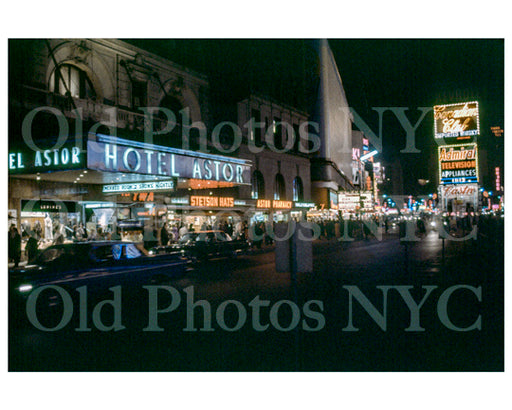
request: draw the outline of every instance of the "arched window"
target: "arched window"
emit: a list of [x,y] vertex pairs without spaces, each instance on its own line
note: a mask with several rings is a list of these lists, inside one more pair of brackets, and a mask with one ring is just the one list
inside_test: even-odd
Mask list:
[[285,145],[283,139],[284,141],[283,127],[279,119],[280,118],[275,117],[273,121],[273,129],[274,145],[277,150],[281,150],[283,149]]
[[[170,132],[162,134],[162,141],[158,141],[162,143],[162,144],[177,148],[191,149],[193,147],[184,145],[182,139],[182,116],[180,111],[184,109],[183,105],[175,96],[167,95],[160,101],[160,107],[169,110],[174,114],[174,118],[170,118],[175,120],[175,124]],[[170,120],[165,111],[159,110],[156,115],[157,119],[155,121],[154,128],[160,131],[169,125]]]
[[302,202],[304,198],[304,194],[303,185],[301,178],[297,176],[293,181],[293,201]]
[[86,72],[71,64],[63,64],[58,67],[59,68],[54,70],[50,77],[49,86],[49,91],[57,94],[64,95],[69,91],[71,97],[78,98],[96,98],[96,93],[92,84]]
[[261,172],[259,171],[254,171],[252,181],[252,198],[255,199],[260,199],[265,198],[265,187],[264,178]]
[[286,200],[286,190],[284,178],[281,174],[277,174],[275,179],[274,200]]

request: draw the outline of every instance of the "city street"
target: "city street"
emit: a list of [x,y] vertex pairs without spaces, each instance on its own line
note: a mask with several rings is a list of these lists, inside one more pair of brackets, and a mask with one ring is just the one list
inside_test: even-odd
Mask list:
[[[182,371],[390,371],[503,371],[503,242],[496,231],[492,240],[483,238],[458,242],[446,240],[444,246],[436,231],[430,231],[416,243],[400,243],[397,233],[384,234],[381,241],[374,238],[344,242],[323,239],[314,242],[314,272],[297,274],[297,280],[291,280],[291,273],[276,273],[274,246],[268,246],[237,258],[212,260],[189,271],[185,277],[151,284],[171,287],[179,292],[182,301],[175,310],[158,314],[157,329],[149,326],[148,290],[138,286],[122,286],[122,330],[99,331],[90,317],[93,306],[103,300],[112,299],[112,293],[106,289],[102,294],[88,295],[87,326],[79,325],[79,302],[75,300],[73,318],[63,329],[55,331],[38,330],[26,320],[10,321],[9,342],[9,369],[16,371]],[[412,313],[396,288],[383,291],[381,287],[406,286],[418,305],[427,292],[431,292],[421,307],[419,318],[421,330],[406,330],[412,323]],[[441,296],[452,286],[460,286],[445,304],[450,324],[443,320]],[[161,287],[158,296],[158,309],[165,310],[171,303],[170,292]],[[376,309],[371,316],[356,299],[358,289]],[[100,315],[106,327],[112,323],[112,312],[107,308]],[[190,297],[196,304],[193,315],[187,315],[186,299]],[[262,302],[258,318],[254,315],[255,297]],[[469,330],[479,319],[481,323],[480,329]],[[271,311],[278,312],[277,321],[272,317]],[[481,302],[476,295],[481,288]],[[298,310],[292,314],[294,303]]]

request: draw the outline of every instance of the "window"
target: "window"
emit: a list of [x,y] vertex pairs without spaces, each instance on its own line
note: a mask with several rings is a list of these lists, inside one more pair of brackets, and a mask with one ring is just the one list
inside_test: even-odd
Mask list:
[[304,198],[302,181],[300,177],[296,177],[293,181],[293,201],[302,202]]
[[276,149],[281,150],[284,148],[283,135],[283,127],[280,122],[279,118],[275,117],[273,121],[273,127],[274,145]]
[[299,125],[297,124],[293,124],[294,142],[294,151],[299,152],[300,152],[300,138]]
[[155,121],[155,129],[161,131],[166,127],[171,119],[175,120],[176,124],[169,133],[161,134],[156,134],[162,136],[161,138],[165,139],[165,142],[161,142],[166,145],[177,148],[188,148],[193,149],[194,145],[192,143],[198,139],[197,134],[197,129],[193,128],[190,131],[190,141],[189,142],[190,146],[185,145],[182,140],[183,132],[182,133],[183,121],[182,114],[179,112],[184,109],[184,108],[181,102],[175,97],[167,94],[160,103],[160,107],[169,110],[173,113],[174,118],[169,119],[167,115],[164,111],[160,110],[156,113],[157,118]]
[[[264,135],[264,131],[262,132],[263,127],[259,129],[255,126],[254,125],[254,129],[251,131],[252,135],[250,135],[251,140],[253,140],[256,146],[259,147],[263,145]],[[261,115],[259,110],[253,109],[251,111],[251,118],[254,124],[262,122],[260,117]]]
[[125,244],[126,250],[126,258],[128,259],[137,258],[142,256],[142,252],[137,248],[135,244],[127,244],[126,246]]
[[[112,260],[116,258],[113,252],[112,246],[108,245],[104,245],[106,246],[99,246],[95,248],[91,251],[93,257],[95,261],[100,262],[107,262]],[[119,249],[115,250],[119,252]]]
[[275,179],[274,200],[286,200],[286,190],[284,178],[281,174],[277,174]]
[[64,249],[61,247],[57,248],[50,248],[42,253],[39,258],[39,261],[44,264],[44,263],[48,263],[52,262],[56,260],[64,254]]
[[96,93],[89,78],[86,73],[86,72],[73,65],[67,64],[63,64],[56,69],[50,76],[49,88],[50,92],[56,93],[62,95],[66,95],[69,90],[70,97],[77,98],[96,98]]
[[265,198],[265,189],[264,178],[261,172],[259,171],[254,171],[252,181],[252,198],[255,199],[260,199]]
[[142,81],[138,81],[134,80],[132,83],[132,107],[134,108],[141,107],[145,107],[147,104],[147,83]]

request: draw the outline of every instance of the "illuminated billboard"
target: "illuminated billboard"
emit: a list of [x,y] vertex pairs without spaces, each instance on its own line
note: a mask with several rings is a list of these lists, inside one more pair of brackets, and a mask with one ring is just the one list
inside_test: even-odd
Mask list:
[[338,194],[338,198],[339,210],[345,212],[368,211],[373,211],[373,200],[372,193],[368,191],[354,191],[352,192],[342,192]]
[[477,144],[460,144],[456,145],[447,145],[438,147],[439,170],[440,182],[441,185],[456,184],[478,183],[478,159]]
[[480,133],[478,101],[461,103],[434,106],[434,129],[435,139],[447,139],[457,141],[471,140]]

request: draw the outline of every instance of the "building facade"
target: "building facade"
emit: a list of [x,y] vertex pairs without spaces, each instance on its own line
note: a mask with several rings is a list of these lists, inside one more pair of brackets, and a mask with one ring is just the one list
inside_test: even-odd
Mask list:
[[[119,40],[87,39],[11,40],[9,51],[9,223],[18,227],[25,238],[35,232],[45,244],[53,243],[56,237],[72,239],[78,226],[83,225],[89,237],[123,237],[156,243],[158,231],[164,223],[192,226],[196,229],[241,220],[245,211],[238,197],[238,186],[251,185],[251,163],[232,156],[220,155],[212,144],[208,94],[209,84],[206,77]],[[213,214],[219,211],[225,211],[222,221]]]
[[242,129],[243,143],[240,148],[239,157],[250,160],[253,166],[250,187],[245,186],[239,188],[242,197],[251,198],[255,205],[255,213],[251,216],[252,220],[265,221],[288,221],[291,217],[299,219],[303,218],[306,211],[314,206],[311,200],[311,188],[310,155],[308,151],[308,141],[306,130],[308,122],[307,114],[284,104],[273,101],[267,97],[252,95],[238,103],[238,126]]
[[233,107],[237,118],[212,119],[208,80],[205,76],[120,40],[110,39],[37,39],[33,40],[11,40],[9,47],[9,180],[8,194],[9,224],[17,226],[25,240],[35,234],[43,247],[58,241],[77,240],[77,230],[83,229],[88,238],[116,238],[143,241],[149,246],[158,243],[160,230],[165,225],[176,234],[181,227],[196,229],[228,227],[233,235],[240,234],[243,223],[274,222],[305,218],[308,210],[318,205],[312,199],[311,172],[311,140],[308,133],[308,114],[264,96],[251,95]]

